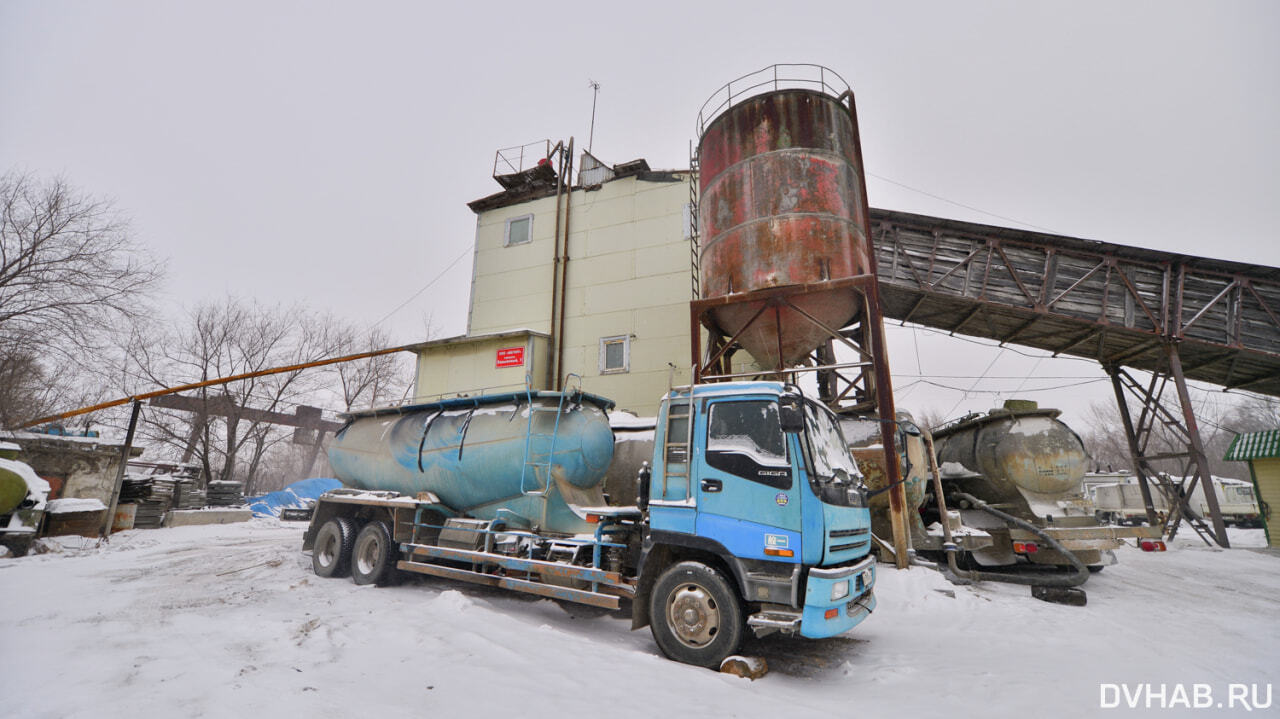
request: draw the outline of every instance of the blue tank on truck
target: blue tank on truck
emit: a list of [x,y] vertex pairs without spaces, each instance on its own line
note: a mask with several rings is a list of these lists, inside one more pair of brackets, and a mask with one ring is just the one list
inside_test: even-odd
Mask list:
[[737,651],[746,632],[824,638],[850,631],[875,609],[875,566],[864,484],[832,412],[794,387],[775,382],[730,382],[671,389],[660,406],[651,466],[639,472],[636,506],[607,505],[600,486],[611,458],[610,401],[585,393],[514,393],[358,413],[334,440],[330,461],[349,487],[322,495],[303,542],[317,574],[324,577],[351,576],[357,584],[390,583],[403,571],[450,578],[612,609],[631,602],[633,629],[648,626],[663,654],[678,661],[712,668]]
[[347,416],[348,423],[337,433],[328,450],[331,467],[347,487],[397,491],[410,496],[429,491],[456,512],[483,519],[503,518],[508,526],[571,534],[595,530],[573,507],[605,505],[601,485],[613,455],[613,436],[605,412],[614,405],[610,400],[586,393],[513,392],[354,413]]

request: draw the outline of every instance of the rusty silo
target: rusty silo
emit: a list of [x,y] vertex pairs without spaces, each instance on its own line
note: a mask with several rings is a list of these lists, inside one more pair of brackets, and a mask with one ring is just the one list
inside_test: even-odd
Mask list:
[[[698,118],[698,149],[692,163],[696,169],[695,300],[690,304],[694,380],[701,382],[756,376],[790,379],[802,368],[818,372],[820,398],[838,412],[879,420],[898,566],[906,566],[905,498],[899,479],[895,417],[870,233],[864,170],[853,94],[838,74],[817,65],[776,65],[728,83],[705,104]],[[733,354],[745,349],[755,362],[734,367]],[[836,345],[847,347],[843,363],[837,360]]]
[[730,302],[710,310],[715,324],[732,337],[764,368],[793,367],[831,336],[822,326],[841,329],[857,316],[864,302],[854,288],[819,289],[823,283],[871,274],[869,244],[866,233],[865,200],[857,132],[849,106],[821,89],[785,89],[749,97],[728,107],[705,127],[699,141],[700,184],[699,203],[702,299],[727,298],[737,294],[782,287],[797,287],[774,312],[766,312],[753,320],[768,300]]
[[[696,262],[699,272],[692,309],[694,379],[705,382],[753,373],[784,375],[801,365],[819,369],[821,392],[832,408],[849,412],[879,412],[892,417],[892,402],[876,389],[890,386],[869,227],[865,177],[853,94],[836,72],[814,65],[776,65],[728,83],[705,104],[698,120]],[[738,348],[749,352],[755,364],[734,366],[731,357]],[[837,364],[835,345],[850,347],[852,360]],[[704,353],[702,331],[708,334]]]

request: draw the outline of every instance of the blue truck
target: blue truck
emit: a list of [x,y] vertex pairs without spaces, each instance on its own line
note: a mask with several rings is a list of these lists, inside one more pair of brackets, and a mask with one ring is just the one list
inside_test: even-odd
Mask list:
[[357,584],[388,584],[410,572],[499,587],[609,609],[631,604],[632,630],[649,626],[661,653],[676,661],[715,668],[737,651],[746,632],[824,638],[850,631],[874,610],[875,567],[865,489],[834,414],[793,386],[775,382],[727,382],[671,389],[660,405],[651,465],[639,470],[636,506],[615,506],[602,492],[602,481],[612,456],[611,401],[589,393],[522,391],[368,411],[351,414],[328,450],[332,466],[345,486],[321,496],[303,541],[320,577],[351,576]]

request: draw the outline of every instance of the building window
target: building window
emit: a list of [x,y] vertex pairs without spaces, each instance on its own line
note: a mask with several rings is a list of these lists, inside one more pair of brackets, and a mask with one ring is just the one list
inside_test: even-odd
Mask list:
[[600,338],[599,369],[601,374],[625,373],[629,371],[629,335]]
[[527,214],[522,216],[506,219],[505,238],[504,246],[509,246],[528,243],[531,239],[531,234],[533,214]]

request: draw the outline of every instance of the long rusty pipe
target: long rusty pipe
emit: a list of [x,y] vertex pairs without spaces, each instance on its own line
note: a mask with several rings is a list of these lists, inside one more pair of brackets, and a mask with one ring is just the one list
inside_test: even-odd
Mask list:
[[[897,432],[896,415],[892,392],[892,385],[877,281],[871,281],[863,294],[862,323],[871,342],[875,395],[881,420],[881,433],[886,459],[886,480],[889,484],[890,514],[897,568],[904,569],[908,566],[910,549],[906,525],[906,497],[897,460],[896,436]],[[877,260],[869,221],[870,215],[855,98],[852,91],[846,91],[840,99],[846,99],[854,136],[853,146],[860,192],[861,229],[868,248],[868,268],[872,277],[878,277]]]
[[259,377],[368,358],[403,351],[410,351],[415,345],[405,345],[355,354],[245,373],[167,388],[125,397],[110,401],[32,420],[19,425],[19,429],[78,416],[101,410],[123,405],[131,402],[146,400],[151,398],[209,386],[217,385]]
[[[560,302],[557,334],[559,341],[555,362],[556,372],[554,389],[559,391],[563,388],[562,384],[564,372],[563,360],[564,352],[564,330],[566,310],[567,270],[570,259],[569,246],[572,190],[573,192],[572,176],[574,143],[574,139],[571,135],[568,146],[568,172],[569,182],[568,191],[565,196],[562,251],[560,281]],[[553,317],[551,322],[555,323],[557,319]]]
[[559,294],[558,279],[561,268],[560,230],[562,213],[561,204],[565,183],[566,151],[561,140],[553,151],[559,153],[559,174],[557,178],[555,226],[553,237],[554,255],[551,282],[551,302],[549,326],[550,339],[548,353],[545,386],[552,389],[556,388],[558,370],[555,363],[560,337],[556,330],[556,319],[558,303],[563,301]]

